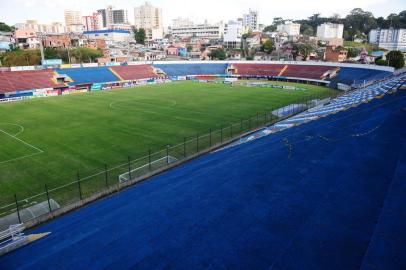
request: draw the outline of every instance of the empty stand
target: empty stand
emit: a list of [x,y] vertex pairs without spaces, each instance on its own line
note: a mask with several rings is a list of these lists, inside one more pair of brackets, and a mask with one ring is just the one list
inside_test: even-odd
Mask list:
[[391,73],[390,72],[378,70],[363,68],[341,67],[339,72],[337,76],[331,80],[331,86],[336,87],[337,83],[341,83],[349,85],[366,82],[374,80],[379,80],[384,78],[390,75]]
[[287,65],[281,64],[234,64],[233,63],[232,68],[236,69],[234,73],[239,75],[246,76],[278,76],[285,67]]
[[58,86],[58,84],[53,81],[54,74],[52,70],[39,70],[35,71],[16,71],[12,72],[8,71],[4,72],[0,72],[0,93],[12,92],[19,90],[25,90],[46,88]]
[[117,66],[111,67],[111,70],[122,79],[125,80],[133,80],[144,79],[155,78],[159,78],[160,76],[155,73],[151,65],[127,65],[125,66]]
[[176,76],[197,75],[218,75],[225,74],[228,64],[220,64],[214,63],[212,64],[159,64],[153,65],[162,70],[169,76]]
[[279,76],[302,78],[320,80],[324,79],[323,78],[323,74],[324,74],[328,71],[337,69],[336,68],[336,67],[329,66],[309,65],[288,65],[287,69]]
[[68,84],[70,85],[74,85],[88,83],[92,83],[113,82],[121,80],[115,75],[111,71],[108,67],[87,67],[85,68],[76,68],[58,69],[54,69],[60,74],[64,74],[70,77],[74,81]]

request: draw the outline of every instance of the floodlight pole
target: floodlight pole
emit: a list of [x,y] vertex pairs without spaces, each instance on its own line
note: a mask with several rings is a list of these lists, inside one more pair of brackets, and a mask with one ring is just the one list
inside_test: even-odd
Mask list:
[[41,65],[45,59],[44,54],[43,39],[45,38],[45,34],[41,32],[37,32],[36,34],[38,39],[39,39],[40,46],[41,60],[42,60]]

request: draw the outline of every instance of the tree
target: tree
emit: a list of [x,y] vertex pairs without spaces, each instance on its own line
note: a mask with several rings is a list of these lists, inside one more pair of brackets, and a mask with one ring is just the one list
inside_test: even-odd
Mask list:
[[387,60],[383,60],[382,58],[378,58],[375,60],[375,64],[381,66],[388,66],[389,64]]
[[213,50],[212,50],[209,56],[211,60],[225,60],[227,57],[225,50],[221,48]]
[[357,35],[370,33],[369,32],[370,30],[377,27],[377,22],[372,13],[367,11],[365,11],[360,8],[356,8],[351,11],[349,15],[347,15],[344,21],[344,25],[348,32],[348,35],[350,39]]
[[403,53],[400,51],[390,51],[386,56],[386,57],[390,67],[391,66],[397,69],[402,68],[405,66],[405,62]]
[[53,48],[45,48],[44,51],[44,55],[45,59],[60,59],[60,55],[59,57],[57,50]]
[[277,30],[277,26],[275,25],[269,25],[267,26],[263,29],[263,33],[270,32],[275,32]]
[[134,39],[135,39],[137,43],[141,44],[145,44],[146,36],[145,28],[144,30],[143,28],[137,29],[134,27],[133,30],[134,35]]
[[349,58],[354,58],[358,56],[360,52],[360,50],[356,48],[350,47],[348,48],[347,49],[348,52],[347,55]]
[[12,27],[3,22],[0,22],[0,31],[9,32],[10,32],[14,31],[14,27]]
[[247,37],[248,39],[251,35],[251,32],[243,34],[241,38],[241,42],[240,49],[242,53],[242,56],[246,58],[247,57],[249,56],[249,51],[247,41]]
[[314,44],[306,42],[299,42],[297,43],[289,42],[286,44],[289,49],[294,60],[296,60],[298,56],[302,56],[303,60],[306,60],[310,54],[310,53],[315,51],[315,47]]
[[9,51],[2,54],[1,55],[2,60],[1,58],[2,65],[7,66],[24,66],[39,65],[40,63],[40,54],[39,50],[12,50],[14,51]]
[[273,41],[269,40],[267,40],[262,46],[261,50],[267,53],[268,54],[273,53],[271,52],[275,50],[275,45]]
[[302,24],[300,28],[300,32],[304,35],[309,36],[313,36],[315,31],[314,30],[312,26],[307,24]]
[[340,15],[338,13],[334,13],[330,18],[331,22],[334,23],[339,23],[340,21]]
[[280,17],[275,17],[273,20],[273,25],[278,26],[276,25],[282,24],[284,23],[284,19]]

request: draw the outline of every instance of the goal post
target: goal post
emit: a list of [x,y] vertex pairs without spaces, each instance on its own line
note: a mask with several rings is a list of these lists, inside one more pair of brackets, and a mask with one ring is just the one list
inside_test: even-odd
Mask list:
[[133,169],[125,173],[119,175],[119,181],[120,183],[124,183],[129,181],[135,178],[143,175],[151,171],[157,170],[177,161],[175,157],[168,155],[153,161],[150,162],[152,163],[147,163],[139,167]]

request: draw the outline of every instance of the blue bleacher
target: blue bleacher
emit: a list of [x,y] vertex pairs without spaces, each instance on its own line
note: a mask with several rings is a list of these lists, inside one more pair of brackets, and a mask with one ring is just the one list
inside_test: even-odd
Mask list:
[[153,66],[162,70],[169,76],[175,76],[198,75],[218,75],[225,74],[228,64],[222,64],[213,63],[209,64],[157,64]]
[[60,74],[65,74],[70,77],[74,81],[71,83],[68,85],[74,85],[86,83],[95,83],[110,82],[119,81],[120,79],[111,72],[108,67],[88,67],[84,68],[75,68],[59,69],[55,69],[56,72]]
[[392,74],[390,72],[378,70],[362,68],[357,68],[341,67],[339,71],[337,76],[331,80],[331,84],[334,88],[335,87],[337,83],[341,83],[349,85],[353,84],[357,84],[374,80],[379,80],[384,78]]
[[406,269],[404,250],[406,239],[406,128],[405,121],[406,91],[402,90],[348,110],[244,144],[200,157],[139,184],[34,228],[26,233],[52,232],[48,237],[0,257],[0,269],[308,269],[317,270],[332,269]]

